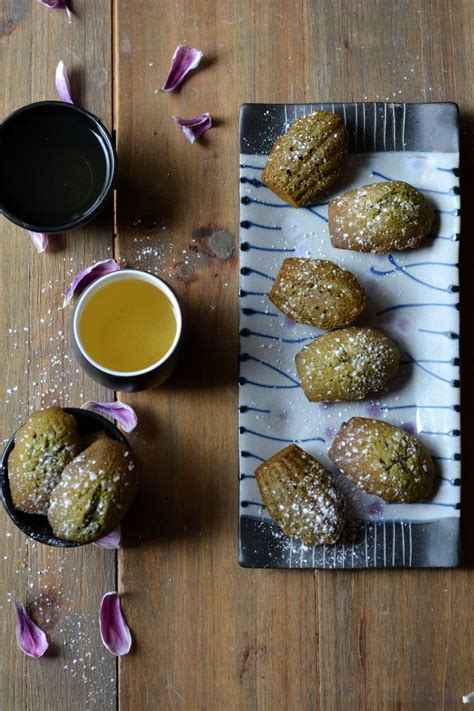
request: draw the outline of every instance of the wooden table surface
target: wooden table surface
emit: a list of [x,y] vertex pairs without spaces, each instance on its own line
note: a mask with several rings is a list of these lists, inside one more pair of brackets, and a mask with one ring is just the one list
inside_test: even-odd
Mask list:
[[[37,254],[26,233],[2,219],[0,227],[1,437],[7,439],[31,410],[54,402],[74,406],[91,399],[114,399],[79,371],[72,356],[68,328],[70,311],[59,306],[73,274],[94,261],[115,255],[122,263],[161,275],[178,292],[191,329],[178,375],[161,389],[122,398],[136,407],[140,423],[131,440],[144,466],[139,498],[125,525],[125,542],[118,554],[89,546],[76,550],[55,550],[28,540],[0,513],[0,711],[211,709],[219,710],[462,709],[462,696],[474,691],[474,637],[472,552],[473,454],[465,437],[463,505],[466,568],[455,571],[432,570],[336,572],[243,570],[237,564],[237,448],[238,110],[241,102],[410,101],[457,101],[463,121],[463,185],[462,294],[464,331],[463,429],[469,432],[474,381],[469,336],[473,292],[471,271],[473,214],[474,0],[156,0],[73,0],[74,18],[69,26],[64,12],[49,10],[33,0],[0,0],[0,88],[1,116],[28,102],[55,98],[54,70],[61,58],[70,70],[76,100],[101,118],[114,132],[121,166],[115,208],[89,226],[55,239],[49,252]],[[134,639],[133,653],[117,661],[100,644],[97,620],[101,595],[118,588]],[[51,653],[39,661],[22,656],[15,643],[11,598],[27,604],[52,641]],[[176,94],[159,93],[176,45],[187,41],[206,52],[202,66]],[[209,110],[217,125],[200,144],[189,145],[171,119],[172,114],[192,116]],[[235,248],[215,256],[205,239],[220,229],[230,234]]]

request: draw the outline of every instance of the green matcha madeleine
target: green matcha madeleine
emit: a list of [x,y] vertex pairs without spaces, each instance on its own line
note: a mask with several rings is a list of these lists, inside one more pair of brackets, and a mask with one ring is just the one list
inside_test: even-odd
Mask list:
[[31,413],[26,423],[18,430],[15,439],[15,445],[8,461],[8,474],[12,501],[16,508],[27,513],[40,514],[47,514],[51,492],[58,483],[64,468],[81,450],[81,439],[78,433],[76,419],[59,407],[51,407]]
[[103,434],[64,469],[60,482],[52,492],[48,515],[48,519],[55,535],[59,538],[80,543],[88,543],[104,536],[116,528],[130,507],[135,495],[138,481],[136,466],[129,448]]
[[317,111],[309,115],[295,120],[286,133],[277,140],[272,148],[262,174],[263,181],[274,193],[291,205],[297,207],[313,202],[318,197],[328,191],[341,174],[347,157],[348,133],[341,118],[337,114],[321,111]]
[[312,456],[296,445],[292,444],[278,452],[259,466],[255,472],[256,479],[263,501],[269,514],[287,536],[293,536],[308,545],[333,544],[340,538],[346,522],[346,503],[344,497],[333,484],[330,472]]
[[395,343],[383,333],[376,329],[361,327],[349,327],[328,332],[320,336],[305,346],[295,357],[296,367],[305,395],[310,402],[331,401],[352,401],[365,398],[369,393],[381,391],[393,376],[398,372],[400,353]]
[[329,329],[349,324],[359,316],[365,305],[365,293],[354,275],[328,260],[305,258],[287,258],[283,262],[268,296],[269,300],[283,313],[296,322],[316,326],[322,329]]
[[410,184],[400,181],[388,181],[366,185],[349,191],[329,202],[328,213],[330,238],[333,247],[364,252],[383,253],[392,250],[401,250],[417,247],[430,230],[434,217],[434,210],[422,193]]
[[396,502],[413,503],[429,495],[433,486],[435,475],[435,468],[430,454],[417,438],[400,428],[383,421],[368,418],[354,417],[340,427],[328,455],[340,471],[348,476],[353,482],[367,493],[378,496],[388,502]]

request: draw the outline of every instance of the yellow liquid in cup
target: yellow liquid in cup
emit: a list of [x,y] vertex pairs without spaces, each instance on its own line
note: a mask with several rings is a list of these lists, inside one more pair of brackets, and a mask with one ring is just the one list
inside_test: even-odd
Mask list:
[[156,364],[170,349],[177,333],[177,325],[171,302],[161,290],[149,282],[139,279],[130,278],[113,281],[94,292],[85,303],[79,320],[79,338],[86,353],[100,366],[119,372],[133,372],[142,370]]

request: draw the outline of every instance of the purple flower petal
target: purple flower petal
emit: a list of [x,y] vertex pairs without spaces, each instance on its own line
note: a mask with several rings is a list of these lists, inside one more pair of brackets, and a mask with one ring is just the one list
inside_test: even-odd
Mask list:
[[61,101],[73,104],[75,103],[72,97],[72,93],[70,84],[69,79],[66,68],[63,61],[60,61],[57,66],[56,71],[55,78],[55,82],[58,95]]
[[66,10],[67,15],[69,23],[73,22],[72,21],[72,13],[68,5],[68,0],[37,0],[42,4],[51,9],[61,9]]
[[173,56],[170,71],[163,87],[162,91],[167,92],[172,91],[179,87],[189,73],[191,71],[197,68],[203,56],[201,51],[186,44],[177,47]]
[[100,633],[103,644],[111,653],[117,656],[121,656],[127,654],[130,650],[132,642],[131,633],[121,610],[119,594],[115,592],[109,592],[104,595],[101,602],[99,623],[100,621]]
[[36,232],[28,231],[34,245],[39,253],[41,253],[45,251],[48,245],[49,241],[49,235],[45,233],[40,233]]
[[191,144],[198,139],[208,130],[212,127],[212,121],[210,116],[207,112],[191,119],[186,119],[176,116],[172,116],[173,120],[182,128],[184,134]]
[[122,402],[118,402],[106,403],[94,401],[89,401],[82,406],[82,409],[89,409],[98,413],[109,415],[114,418],[125,432],[130,432],[134,430],[137,425],[137,417],[135,412],[132,407]]
[[87,286],[100,277],[112,272],[117,271],[121,269],[120,265],[113,259],[109,259],[105,260],[99,261],[78,273],[74,278],[66,293],[63,304],[64,307],[69,304],[73,297],[75,295],[83,291]]
[[119,549],[121,542],[121,529],[120,524],[115,530],[98,540],[94,542],[93,541],[93,545],[105,549]]
[[28,614],[23,606],[14,601],[16,620],[16,637],[19,648],[26,654],[31,657],[37,658],[42,656],[48,648],[49,644],[45,634],[33,621]]

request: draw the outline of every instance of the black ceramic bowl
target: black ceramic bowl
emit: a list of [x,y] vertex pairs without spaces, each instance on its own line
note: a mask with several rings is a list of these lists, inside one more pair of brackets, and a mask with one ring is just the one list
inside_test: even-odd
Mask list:
[[63,232],[91,221],[104,206],[112,191],[116,173],[117,161],[111,136],[99,119],[89,112],[74,105],[59,101],[45,101],[27,105],[10,114],[0,125],[0,210],[9,220],[30,231],[48,233]]
[[[28,536],[44,544],[57,547],[75,547],[87,544],[82,544],[64,540],[57,538],[53,533],[46,516],[25,513],[15,508],[12,502],[8,476],[8,458],[14,446],[16,435],[12,435],[5,448],[0,463],[0,481],[2,501],[6,511],[11,519],[20,530]],[[113,423],[96,413],[84,409],[64,407],[65,411],[73,415],[77,420],[79,432],[82,436],[101,430],[105,432],[109,437],[129,447],[127,440],[120,431]]]

